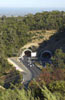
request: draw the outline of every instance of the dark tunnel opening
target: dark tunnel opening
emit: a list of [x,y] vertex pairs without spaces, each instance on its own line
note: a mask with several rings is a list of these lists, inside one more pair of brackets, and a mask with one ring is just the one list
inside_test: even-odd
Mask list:
[[31,51],[27,50],[26,52],[25,50],[25,56],[27,57],[31,57]]
[[52,63],[51,59],[52,55],[52,52],[47,50],[42,52],[41,53],[40,60],[42,65],[44,66],[42,67],[46,67],[46,63],[52,64],[50,63]]
[[50,59],[52,55],[53,54],[49,51],[45,51],[41,53],[41,58],[44,59]]
[[47,52],[46,52],[42,54],[42,58],[45,58],[50,59],[51,58],[51,54]]

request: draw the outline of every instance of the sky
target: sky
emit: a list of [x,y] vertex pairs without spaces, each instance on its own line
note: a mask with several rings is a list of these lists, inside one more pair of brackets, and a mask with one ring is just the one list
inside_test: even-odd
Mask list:
[[14,7],[19,8],[27,7],[36,8],[53,8],[51,7],[58,8],[65,8],[65,0],[0,0],[0,7],[7,7],[14,8],[12,7],[16,8]]

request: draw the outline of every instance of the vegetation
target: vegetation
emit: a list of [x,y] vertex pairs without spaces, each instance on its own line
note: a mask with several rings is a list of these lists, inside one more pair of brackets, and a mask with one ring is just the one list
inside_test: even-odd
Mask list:
[[[0,100],[65,100],[65,55],[64,50],[65,44],[65,23],[65,12],[61,11],[54,11],[50,12],[46,12],[38,13],[34,15],[29,15],[22,17],[10,17],[2,16],[0,19],[0,86],[1,84],[0,91]],[[42,47],[45,46],[45,45],[50,48],[52,47],[51,43],[54,44],[52,50],[54,54],[52,58],[51,57],[52,63],[51,65],[47,64],[47,67],[42,69],[42,73],[41,74],[36,80],[36,81],[33,80],[31,81],[27,90],[23,88],[22,83],[21,85],[22,78],[21,74],[17,71],[10,65],[8,63],[6,59],[7,57],[16,56],[17,56],[18,52],[18,51],[22,46],[28,42],[29,42],[34,38],[32,38],[35,34],[37,37],[37,35],[41,36],[38,38],[42,39],[45,37],[42,37],[42,34],[47,34],[46,33],[46,30],[57,30],[57,33],[50,38],[50,40],[45,41],[43,44],[43,46],[39,45]],[[41,30],[42,32],[42,33],[39,31],[32,33],[30,32],[33,30]],[[50,34],[49,32],[48,34]]]

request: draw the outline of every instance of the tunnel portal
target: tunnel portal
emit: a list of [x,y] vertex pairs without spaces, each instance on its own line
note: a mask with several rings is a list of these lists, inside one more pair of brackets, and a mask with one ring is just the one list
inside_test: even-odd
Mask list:
[[52,55],[51,51],[46,50],[48,51],[43,51],[41,54],[41,58],[44,59],[50,59]]
[[24,52],[25,56],[27,57],[31,57],[31,51],[28,50]]

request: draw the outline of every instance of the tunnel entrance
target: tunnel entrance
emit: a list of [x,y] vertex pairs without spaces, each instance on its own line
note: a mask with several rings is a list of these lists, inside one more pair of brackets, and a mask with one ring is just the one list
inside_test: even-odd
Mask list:
[[24,52],[26,57],[31,57],[31,51],[28,50]]
[[52,55],[51,51],[45,51],[41,53],[41,55],[42,59],[50,59]]
[[27,58],[28,57],[32,57],[32,50],[28,49],[25,49],[22,53],[20,57],[18,58],[22,58],[22,59],[26,57]]
[[52,55],[52,52],[48,50],[43,51],[41,53],[41,58],[40,56],[41,64],[44,66],[42,67],[46,67],[46,63],[52,64],[50,63],[52,63],[51,59]]
[[43,58],[47,58],[47,59],[51,58],[51,55],[47,52],[43,53],[42,56]]

